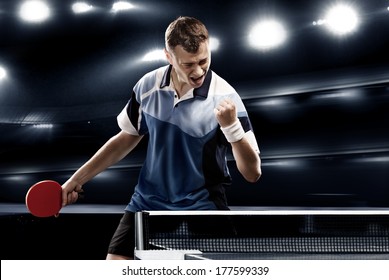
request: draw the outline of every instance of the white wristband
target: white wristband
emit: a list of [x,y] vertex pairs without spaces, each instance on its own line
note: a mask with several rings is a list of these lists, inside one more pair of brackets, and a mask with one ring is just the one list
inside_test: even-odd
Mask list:
[[221,129],[225,136],[228,142],[232,143],[240,140],[244,137],[245,133],[243,128],[239,120],[238,120],[231,125],[223,128],[222,126]]

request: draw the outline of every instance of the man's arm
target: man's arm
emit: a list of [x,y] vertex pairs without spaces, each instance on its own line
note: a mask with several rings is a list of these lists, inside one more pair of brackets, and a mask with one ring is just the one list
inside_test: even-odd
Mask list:
[[122,159],[135,148],[142,138],[142,136],[131,135],[123,131],[121,131],[106,142],[94,155],[94,156],[78,169],[62,186],[63,206],[73,203],[78,199],[78,192],[82,192],[82,186],[98,174]]
[[246,180],[253,183],[257,181],[262,174],[261,167],[261,161],[258,153],[253,149],[248,140],[246,134],[242,139],[236,142],[231,142],[233,154],[239,171]]
[[239,171],[246,180],[250,182],[256,182],[260,177],[262,173],[261,168],[261,161],[258,153],[250,143],[250,137],[254,137],[254,135],[249,135],[248,133],[244,133],[243,129],[237,117],[235,103],[229,99],[225,99],[214,110],[217,120],[220,125],[223,132],[232,146],[233,155],[236,161],[237,167]]

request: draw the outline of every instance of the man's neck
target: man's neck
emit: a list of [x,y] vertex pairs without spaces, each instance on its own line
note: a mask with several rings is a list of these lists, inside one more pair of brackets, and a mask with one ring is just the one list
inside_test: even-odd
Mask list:
[[172,77],[173,86],[179,97],[180,98],[188,92],[191,88],[187,83],[181,82],[177,74],[173,68],[171,73]]

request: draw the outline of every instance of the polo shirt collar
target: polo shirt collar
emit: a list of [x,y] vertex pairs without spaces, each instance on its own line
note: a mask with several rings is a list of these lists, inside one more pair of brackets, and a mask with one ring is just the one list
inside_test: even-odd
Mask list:
[[[200,97],[207,98],[210,85],[212,77],[212,71],[209,69],[207,72],[205,79],[201,87],[197,88],[193,90],[193,95],[194,97],[198,96]],[[173,65],[169,65],[164,74],[161,81],[160,88],[162,88],[170,85],[172,66]]]

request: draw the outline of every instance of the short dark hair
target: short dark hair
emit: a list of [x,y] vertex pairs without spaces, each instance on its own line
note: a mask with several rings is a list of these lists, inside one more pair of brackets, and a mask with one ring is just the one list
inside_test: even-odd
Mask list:
[[208,40],[209,36],[208,31],[204,24],[199,20],[192,17],[188,17],[180,16],[169,25],[166,31],[165,36],[165,40],[166,48],[172,50],[178,45],[182,46],[184,50],[190,53],[195,53],[198,51],[200,44]]

